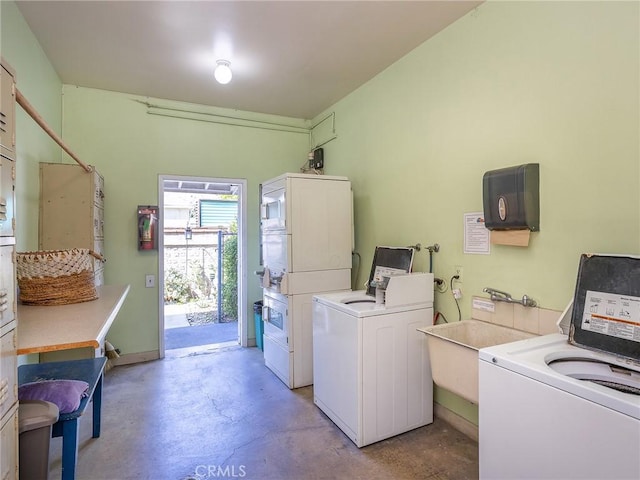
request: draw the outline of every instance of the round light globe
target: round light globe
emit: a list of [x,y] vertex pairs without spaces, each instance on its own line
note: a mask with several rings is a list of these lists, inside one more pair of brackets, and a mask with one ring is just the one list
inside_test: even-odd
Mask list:
[[231,81],[232,77],[232,72],[230,68],[230,62],[223,60],[218,60],[217,65],[214,72],[214,76],[217,81],[221,84],[227,84]]

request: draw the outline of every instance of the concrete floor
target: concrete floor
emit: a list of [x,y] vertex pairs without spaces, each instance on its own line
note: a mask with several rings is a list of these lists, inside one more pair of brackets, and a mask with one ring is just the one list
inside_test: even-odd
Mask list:
[[191,325],[187,319],[187,314],[201,310],[196,305],[190,304],[169,304],[164,306],[165,336],[165,351],[197,347],[201,347],[206,348],[211,345],[215,345],[223,343],[232,342],[238,343],[238,322],[218,323],[210,323],[198,325]]
[[[225,478],[272,479],[473,479],[478,477],[478,444],[439,419],[432,424],[384,441],[359,449],[314,405],[312,386],[290,391],[265,366],[260,349],[233,346],[185,356],[175,356],[152,362],[116,367],[105,374],[101,438],[91,439],[91,415],[85,415],[80,423],[79,457],[76,473],[77,480],[119,480],[134,479],[175,480]],[[60,479],[61,438],[55,438],[50,445],[50,479]]]
[[190,326],[187,322],[187,326],[165,329],[165,350],[171,350],[231,342],[238,343],[238,323],[237,321],[225,323],[212,323]]

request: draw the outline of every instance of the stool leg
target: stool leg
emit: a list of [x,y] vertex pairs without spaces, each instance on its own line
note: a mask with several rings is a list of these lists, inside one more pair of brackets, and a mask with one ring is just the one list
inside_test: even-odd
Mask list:
[[92,437],[97,439],[100,435],[101,425],[101,409],[102,397],[103,375],[100,375],[95,389],[92,397],[93,401],[93,432]]
[[75,480],[75,470],[77,461],[78,447],[78,442],[79,422],[77,418],[63,422],[62,427],[62,480]]

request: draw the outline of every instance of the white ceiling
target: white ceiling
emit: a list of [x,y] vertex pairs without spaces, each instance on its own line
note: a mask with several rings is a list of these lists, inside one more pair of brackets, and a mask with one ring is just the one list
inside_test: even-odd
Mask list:
[[[310,119],[353,91],[397,60],[481,3],[475,1],[196,1],[16,1],[16,4],[64,83],[88,87],[242,110]],[[230,85],[219,85],[212,79],[216,59],[230,60],[234,76]]]

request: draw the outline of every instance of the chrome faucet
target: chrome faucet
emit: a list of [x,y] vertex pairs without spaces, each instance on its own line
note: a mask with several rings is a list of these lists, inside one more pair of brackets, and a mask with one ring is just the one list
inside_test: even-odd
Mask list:
[[486,293],[489,293],[492,301],[497,301],[509,303],[516,303],[520,304],[525,307],[535,307],[537,304],[535,300],[525,294],[521,300],[516,300],[512,298],[511,294],[489,287],[487,287],[482,290]]

